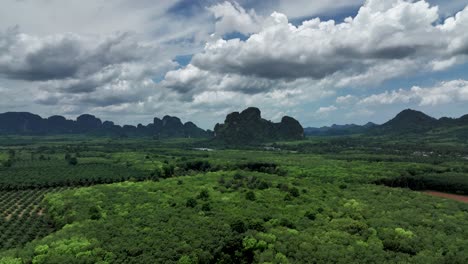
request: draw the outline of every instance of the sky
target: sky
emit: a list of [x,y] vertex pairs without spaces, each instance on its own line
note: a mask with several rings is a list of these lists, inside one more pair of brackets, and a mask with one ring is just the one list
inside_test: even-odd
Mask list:
[[430,0],[422,1],[400,0],[344,0],[326,1],[304,0],[227,1],[209,0],[0,0],[0,112],[27,111],[46,117],[59,114],[71,119],[86,113],[121,124],[151,124],[153,117],[178,116],[184,121],[192,121],[206,129],[224,121],[226,114],[253,106],[260,108],[265,119],[277,121],[284,115],[295,117],[305,126],[375,122],[384,123],[403,109],[412,108],[436,117],[458,117],[468,113],[468,0]]

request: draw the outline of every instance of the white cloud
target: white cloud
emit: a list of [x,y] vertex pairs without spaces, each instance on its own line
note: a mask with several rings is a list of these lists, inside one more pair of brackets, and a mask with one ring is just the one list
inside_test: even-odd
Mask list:
[[356,97],[352,95],[345,95],[347,96],[343,96],[337,97],[336,102],[337,104],[342,105],[347,105],[355,103],[357,101],[357,97]]
[[155,86],[152,78],[174,68],[176,64],[166,57],[158,44],[140,40],[137,35],[125,33],[116,33],[108,35],[81,35],[70,33],[38,36],[20,33],[17,28],[13,28],[0,34],[0,76],[11,80],[30,81],[34,87],[32,97],[26,98],[32,100],[35,96],[35,102],[45,105],[78,105],[82,108],[86,105],[114,105],[141,100],[154,92]]
[[[465,61],[465,54],[468,49],[468,36],[465,29],[468,18],[468,8],[438,25],[434,24],[439,20],[438,7],[433,7],[424,1],[413,2],[398,0],[368,0],[354,18],[348,18],[345,22],[337,24],[333,21],[310,20],[297,27],[289,23],[286,15],[274,13],[265,21],[261,30],[244,41],[238,39],[226,40],[220,39],[208,42],[203,52],[195,55],[190,66],[177,72],[190,71],[197,67],[200,73],[223,77],[235,75],[278,82],[282,80],[308,79],[311,84],[320,81],[329,82],[331,87],[345,87],[361,85],[368,86],[393,78],[415,72],[438,70]],[[276,84],[271,88],[276,89]]]
[[122,32],[126,32],[130,31],[144,33],[149,29],[154,28],[159,26],[157,19],[163,16],[171,6],[178,2],[175,0],[160,0],[156,1],[142,0],[138,1],[128,0],[120,0],[112,1],[112,5],[106,0],[66,0],[2,0],[2,7],[0,10],[0,30],[4,27],[9,27],[17,25],[21,28],[24,33],[43,36],[60,33],[71,32],[78,34],[107,34],[118,31]]
[[295,0],[294,1],[288,0],[279,0],[278,6],[275,6],[276,10],[283,13],[288,14],[288,16],[295,18],[306,17],[314,15],[323,14],[327,14],[341,10],[345,10],[349,8],[356,7],[360,6],[363,2],[363,0],[336,0],[332,2],[326,1]]
[[215,28],[217,36],[222,36],[227,33],[238,32],[246,35],[257,32],[260,28],[262,18],[257,15],[253,9],[248,11],[246,10],[236,2],[230,2],[226,1],[226,2],[216,4],[207,8],[213,14],[216,20]]
[[[371,110],[364,108],[357,108],[359,109],[354,109],[351,111],[347,111],[345,115],[346,118],[360,118],[360,119],[364,118],[368,118],[375,114],[375,112]],[[368,121],[370,120],[366,120],[366,122]]]
[[0,74],[8,78],[35,81],[51,80],[73,78],[82,78],[111,66],[119,65],[125,63],[133,63],[152,59],[162,53],[158,46],[140,41],[136,35],[125,33],[117,33],[104,36],[86,35],[79,35],[71,33],[49,35],[43,37],[21,33],[17,28],[12,28],[0,33]]
[[332,105],[331,106],[325,107],[321,107],[315,112],[318,114],[328,114],[332,112],[336,111],[339,109],[336,106]]
[[382,105],[401,104],[401,103],[406,104],[412,102],[421,106],[432,106],[456,102],[468,102],[468,81],[464,80],[454,80],[452,81],[444,82],[432,87],[423,88],[415,86],[408,90],[401,89],[396,91],[386,92],[379,94],[371,95],[361,99],[358,103],[359,105],[374,106]]
[[404,103],[408,103],[413,99],[413,95],[411,93],[404,90],[399,90],[397,91],[390,91],[392,92],[387,91],[383,93],[369,96],[359,101],[359,104],[364,105],[372,105],[387,104]]

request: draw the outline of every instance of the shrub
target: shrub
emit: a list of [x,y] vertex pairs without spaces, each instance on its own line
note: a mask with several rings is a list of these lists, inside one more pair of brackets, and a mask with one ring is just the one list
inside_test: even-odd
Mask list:
[[192,170],[195,171],[201,171],[203,172],[211,170],[212,166],[211,165],[208,161],[189,161],[179,165],[180,168],[186,171]]
[[231,223],[231,230],[234,232],[239,233],[243,233],[247,231],[247,227],[243,220],[236,220],[235,222]]
[[76,157],[73,157],[68,160],[68,164],[74,166],[78,164],[78,161]]
[[197,197],[197,199],[206,200],[204,201],[209,200],[209,192],[206,190],[202,190]]
[[175,169],[174,165],[170,164],[164,164],[162,167],[162,175],[160,175],[164,178],[169,178],[173,176],[174,174]]
[[102,216],[100,210],[97,206],[93,206],[91,207],[90,207],[89,211],[90,219],[93,220],[99,220]]
[[289,191],[289,192],[291,195],[291,196],[295,197],[299,197],[300,195],[299,189],[295,187],[293,189],[292,187]]
[[296,228],[294,223],[288,219],[284,218],[283,218],[279,221],[279,225],[285,227],[292,229],[295,229]]
[[284,198],[284,201],[292,201],[293,199],[292,195],[289,193],[287,193]]
[[246,199],[251,201],[255,201],[256,200],[256,196],[254,192],[252,191],[250,191],[246,193]]
[[9,159],[5,161],[4,160],[3,165],[4,167],[8,168],[12,167],[13,163],[14,162],[10,159]]
[[197,206],[197,200],[193,198],[188,198],[190,199],[187,199],[186,203],[186,207],[188,207],[193,208]]
[[266,232],[266,228],[264,226],[262,221],[260,220],[255,220],[251,222],[248,225],[248,229],[255,230],[261,232]]
[[310,211],[306,212],[304,216],[310,220],[314,221],[316,218],[316,214],[313,212]]
[[206,212],[211,211],[212,208],[210,204],[209,203],[205,203],[204,205],[203,203],[201,210]]
[[234,180],[242,180],[246,177],[245,176],[238,172],[236,172],[233,177]]

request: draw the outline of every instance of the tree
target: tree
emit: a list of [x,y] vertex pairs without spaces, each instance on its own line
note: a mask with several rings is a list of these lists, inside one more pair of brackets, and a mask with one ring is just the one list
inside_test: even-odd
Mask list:
[[246,199],[251,201],[255,201],[256,200],[256,196],[254,192],[252,191],[250,191],[246,193]]
[[10,159],[9,159],[5,161],[4,160],[3,165],[4,167],[8,168],[12,167],[13,163],[14,162]]
[[98,220],[101,219],[102,216],[99,207],[98,207],[94,205],[95,206],[90,207],[89,211],[90,219],[94,220]]
[[199,199],[205,200],[205,201],[209,199],[209,192],[206,190],[202,190],[197,197]]
[[78,161],[76,157],[71,157],[68,161],[69,165],[70,165],[74,166],[78,164]]
[[304,216],[308,218],[308,219],[313,221],[314,220],[316,219],[316,214],[313,212],[310,211],[306,212]]
[[289,193],[287,193],[284,198],[284,201],[292,201],[293,200],[293,196]]
[[240,220],[237,220],[230,224],[232,232],[241,233],[243,233],[247,231],[247,226],[244,221]]
[[12,149],[11,148],[8,152],[10,159],[14,159],[16,156],[16,151]]
[[197,200],[193,198],[188,198],[190,199],[187,199],[186,203],[186,207],[188,207],[193,208],[197,206]]
[[164,178],[169,178],[173,176],[174,174],[175,169],[174,165],[172,165],[166,164],[162,166],[162,175],[160,175]]
[[299,197],[300,195],[299,189],[295,187],[294,187],[290,189],[289,192],[293,197]]
[[201,210],[206,212],[211,211],[212,208],[210,204],[209,203],[205,203],[204,205],[203,203]]

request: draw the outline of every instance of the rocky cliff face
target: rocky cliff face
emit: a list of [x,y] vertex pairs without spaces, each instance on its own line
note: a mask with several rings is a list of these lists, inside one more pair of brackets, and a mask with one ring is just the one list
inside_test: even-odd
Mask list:
[[81,130],[86,131],[90,131],[98,129],[102,126],[102,121],[94,116],[93,115],[85,114],[78,117],[76,123],[78,129]]
[[302,126],[297,120],[293,118],[288,116],[284,116],[278,126],[278,131],[277,135],[279,139],[290,140],[290,139],[297,140],[302,139],[304,136],[304,130]]
[[29,133],[34,131],[38,131],[38,133],[42,133],[45,130],[43,120],[40,116],[25,112],[7,112],[9,113],[0,114],[0,133],[17,133],[15,132],[24,133]]
[[304,135],[304,130],[298,121],[290,117],[283,117],[281,123],[276,123],[266,120],[261,117],[261,111],[257,108],[252,107],[240,112],[234,112],[227,115],[224,124],[217,124],[214,130],[216,139],[223,141],[229,144],[248,144],[279,140],[295,140],[302,139]]

